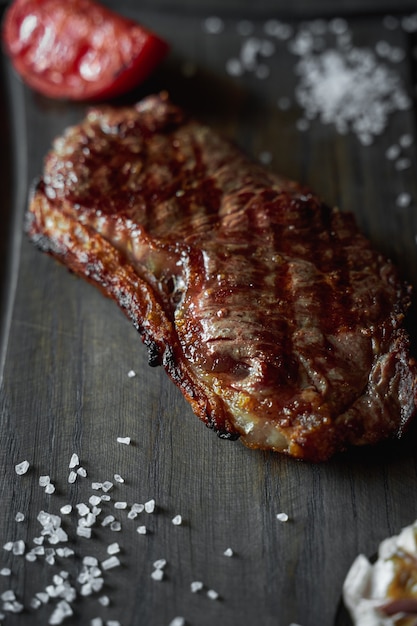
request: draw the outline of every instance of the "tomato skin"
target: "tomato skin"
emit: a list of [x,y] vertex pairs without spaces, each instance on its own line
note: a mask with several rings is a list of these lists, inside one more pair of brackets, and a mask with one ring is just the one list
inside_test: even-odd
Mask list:
[[92,0],[14,0],[6,13],[3,23],[3,45],[16,71],[31,88],[49,97],[73,100],[96,100],[110,98],[123,94],[147,78],[168,52],[168,44],[155,34],[135,22],[116,13]]

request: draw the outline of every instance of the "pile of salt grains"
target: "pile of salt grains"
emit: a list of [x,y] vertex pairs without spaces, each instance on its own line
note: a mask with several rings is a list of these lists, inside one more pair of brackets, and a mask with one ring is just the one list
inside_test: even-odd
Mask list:
[[[293,98],[303,112],[297,123],[299,132],[307,131],[312,120],[318,118],[322,123],[331,124],[339,134],[354,133],[363,146],[369,146],[386,128],[390,114],[409,109],[412,103],[402,84],[394,65],[404,60],[404,51],[384,41],[378,42],[374,50],[355,48],[348,24],[344,19],[318,20],[302,24],[297,31],[288,24],[270,19],[263,24],[263,36],[254,36],[254,24],[246,19],[234,24],[242,38],[241,46],[237,56],[228,59],[225,69],[229,75],[235,77],[250,73],[260,80],[267,80],[270,72],[268,63],[272,61],[279,45],[284,45],[299,59],[294,68],[298,83],[293,95],[280,95],[276,105],[283,110],[291,108]],[[34,547],[29,550],[22,540],[5,542],[3,550],[17,558],[24,558],[29,562],[41,561],[54,566],[56,561],[83,555],[78,543],[83,539],[90,539],[93,526],[99,524],[116,533],[122,531],[122,525],[113,514],[103,515],[103,505],[112,501],[111,491],[115,483],[122,484],[125,480],[116,473],[111,481],[97,482],[90,484],[94,492],[88,499],[88,503],[80,503],[75,507],[77,517],[76,537],[70,540],[62,525],[62,519],[75,513],[69,504],[60,507],[60,515],[42,511],[38,512],[37,519],[41,527],[39,536],[33,538]],[[0,595],[2,604],[1,621],[10,613],[18,613],[24,610],[35,611],[46,605],[51,606],[48,624],[60,624],[73,613],[73,602],[94,594],[102,609],[110,604],[110,598],[102,592],[106,572],[121,565],[119,542],[112,541],[107,547],[107,557],[100,562],[93,556],[85,555],[81,557],[82,566],[75,582],[71,581],[68,571],[64,568],[52,575],[51,583],[32,597],[28,608],[22,604],[16,591],[10,588]],[[398,172],[407,169],[412,164],[406,152],[413,144],[412,136],[404,133],[385,153]],[[152,514],[155,510],[155,501],[151,499],[144,503],[112,502],[115,512],[123,510],[129,520],[135,520],[141,513]],[[401,20],[387,16],[383,22],[387,30],[402,28],[408,32],[417,32],[417,13]],[[75,453],[70,460],[68,480],[70,484],[87,476]],[[202,26],[206,34],[215,35],[221,33],[225,27],[223,20],[217,17],[207,17]],[[164,578],[165,558],[153,562],[151,577],[157,582]],[[55,493],[55,486],[48,475],[38,476],[39,485],[51,496]],[[119,622],[98,617],[91,620],[91,626],[119,626]],[[411,202],[410,195],[405,190],[397,198],[398,207],[407,207]],[[29,463],[24,461],[16,465],[16,473],[23,476],[29,470]],[[189,586],[192,593],[200,592],[205,587],[202,581],[192,581]],[[175,617],[169,626],[185,626],[186,620],[182,617]],[[10,567],[0,567],[0,575],[6,578],[13,577]],[[207,596],[215,601],[220,596],[215,589],[206,589]],[[171,520],[174,526],[182,525],[182,517],[177,513]],[[138,535],[147,534],[146,523],[137,526]],[[17,524],[25,521],[25,514],[18,512],[15,519]],[[276,518],[281,522],[287,522],[289,516],[280,512]],[[330,33],[335,40],[330,48],[325,42]],[[259,156],[265,162],[270,161],[270,155],[266,152]],[[130,438],[119,438],[117,443],[130,444]],[[227,548],[223,554],[227,557],[233,556],[233,549]]]
[[[363,146],[369,146],[386,130],[391,114],[406,111],[412,107],[412,100],[403,85],[397,65],[405,60],[405,50],[382,39],[372,47],[362,48],[354,45],[352,32],[347,21],[341,18],[328,20],[320,19],[302,23],[298,28],[273,18],[260,25],[245,19],[234,24],[235,29],[241,37],[240,49],[226,61],[225,70],[233,78],[249,75],[263,81],[268,79],[283,46],[295,57],[294,71],[297,81],[293,94],[277,94],[276,102],[278,108],[284,111],[295,105],[302,113],[297,122],[297,129],[301,132],[308,131],[313,120],[332,126],[338,134],[353,134]],[[398,173],[411,167],[411,161],[406,151],[412,147],[413,137],[406,133],[399,137],[397,142],[387,149],[386,156]],[[417,33],[417,13],[401,18],[386,16],[383,20],[383,26],[387,33],[400,29],[408,33]],[[205,20],[204,29],[207,34],[216,36],[231,26],[220,18],[213,16]],[[405,189],[397,195],[396,203],[399,208],[406,208],[412,203],[411,195]],[[266,164],[271,161],[272,155],[266,151],[259,155],[260,160]]]

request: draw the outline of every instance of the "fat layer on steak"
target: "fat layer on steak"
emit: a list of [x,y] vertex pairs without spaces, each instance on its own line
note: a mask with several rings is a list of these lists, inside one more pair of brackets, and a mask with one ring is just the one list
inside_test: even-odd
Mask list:
[[133,107],[92,109],[83,121],[58,137],[46,158],[44,172],[31,197],[26,226],[30,240],[117,301],[131,319],[148,347],[150,365],[162,364],[202,420],[224,438],[239,438],[250,447],[268,449],[319,462],[348,446],[375,443],[386,437],[401,435],[414,412],[417,398],[416,365],[409,355],[408,337],[402,326],[410,296],[392,263],[376,252],[358,230],[352,215],[327,206],[308,190],[255,164],[232,144],[188,116],[163,94],[146,98]]

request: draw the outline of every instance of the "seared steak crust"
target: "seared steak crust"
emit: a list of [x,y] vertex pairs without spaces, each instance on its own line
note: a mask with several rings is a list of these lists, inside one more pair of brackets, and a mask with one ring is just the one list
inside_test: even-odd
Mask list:
[[410,295],[391,263],[373,250],[368,240],[359,233],[352,216],[326,206],[307,189],[279,177],[248,160],[236,147],[190,118],[163,95],[150,97],[131,108],[91,110],[84,121],[57,139],[46,159],[44,174],[32,196],[26,228],[31,240],[116,300],[134,322],[149,350],[151,365],[162,364],[202,420],[224,437],[241,439],[248,446],[274,450],[314,461],[323,460],[352,444],[374,443],[386,437],[401,434],[415,411],[417,396],[416,367],[408,352],[408,338],[402,326]]

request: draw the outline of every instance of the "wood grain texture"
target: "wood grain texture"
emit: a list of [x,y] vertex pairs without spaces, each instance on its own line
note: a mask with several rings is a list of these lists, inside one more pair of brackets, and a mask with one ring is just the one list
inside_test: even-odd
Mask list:
[[[46,625],[57,600],[37,610],[30,609],[30,599],[50,584],[53,575],[67,569],[75,588],[83,556],[92,555],[104,561],[108,544],[119,542],[121,566],[105,573],[103,591],[73,602],[74,615],[63,624],[89,626],[91,618],[116,619],[124,626],[167,626],[175,616],[184,616],[187,626],[289,626],[293,621],[303,626],[334,626],[342,583],[350,564],[360,551],[371,556],[381,540],[417,518],[415,432],[411,432],[404,443],[351,452],[323,465],[302,464],[277,455],[247,450],[240,444],[220,440],[194,417],[189,407],[161,369],[150,369],[139,336],[115,305],[23,240],[20,249],[12,322],[6,336],[7,352],[0,398],[1,424],[0,464],[2,469],[0,522],[2,543],[23,539],[29,552],[41,528],[36,518],[41,509],[58,515],[62,504],[88,503],[94,481],[113,480],[116,473],[126,480],[115,484],[89,540],[75,535],[77,513],[61,517],[76,556],[48,564],[42,556],[32,563],[3,549],[0,554],[0,568],[12,567],[11,578],[0,576],[0,593],[12,588],[27,609],[19,615],[8,614],[4,625]],[[262,82],[251,77],[232,79],[225,74],[225,61],[238,50],[239,40],[232,27],[214,39],[201,31],[201,17],[146,12],[146,21],[174,43],[171,55],[155,76],[129,99],[166,87],[174,100],[232,138],[256,158],[264,150],[272,152],[272,169],[309,184],[329,202],[355,212],[362,228],[382,251],[396,259],[405,277],[417,287],[416,216],[415,204],[400,211],[394,206],[397,195],[405,189],[416,199],[415,148],[410,149],[412,167],[398,175],[387,161],[384,152],[402,134],[415,131],[413,110],[393,117],[385,134],[371,146],[363,149],[355,137],[337,135],[332,128],[315,122],[308,133],[297,132],[295,123],[300,113],[294,106],[284,113],[276,107],[276,99],[294,90],[293,58],[285,50],[273,63],[271,79]],[[18,183],[25,186],[42,170],[42,159],[54,136],[84,115],[85,107],[50,102],[19,86],[16,91],[24,101],[27,146],[18,146],[28,158],[29,174]],[[350,24],[356,40],[369,45],[386,36],[379,19],[357,18]],[[153,514],[142,513],[134,520],[128,519],[126,510],[114,509],[114,501],[143,503],[154,497],[158,508]],[[89,476],[68,484],[69,460],[75,451]],[[167,559],[164,581],[151,580],[154,560]],[[48,496],[39,485],[39,476],[49,474],[57,492]],[[123,524],[120,533],[99,524],[110,513]],[[390,35],[411,54],[412,43],[401,30]],[[180,68],[191,58],[198,70],[192,78],[185,77]],[[31,464],[27,475],[17,476],[13,466],[26,458]],[[399,67],[410,90],[413,80],[408,62]],[[205,589],[195,594],[189,589],[192,581],[202,581]],[[108,608],[101,606],[97,599],[105,593],[111,600]],[[131,436],[130,447],[116,442],[118,436]],[[175,527],[170,520],[181,513],[184,524]],[[208,588],[220,593],[217,601],[206,597]],[[286,512],[290,519],[283,524],[275,516]],[[14,521],[17,512],[26,514],[23,523]],[[139,525],[148,527],[146,536],[136,532]],[[231,558],[223,554],[229,546],[235,552]]]

